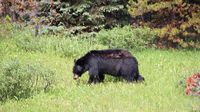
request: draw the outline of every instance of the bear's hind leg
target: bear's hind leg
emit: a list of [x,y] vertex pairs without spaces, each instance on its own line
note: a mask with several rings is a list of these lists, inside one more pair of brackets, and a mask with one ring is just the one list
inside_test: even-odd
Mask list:
[[105,75],[103,74],[99,74],[99,82],[103,82],[105,78]]
[[134,78],[126,75],[123,75],[122,78],[128,82],[133,82],[134,80]]
[[128,82],[132,82],[135,81],[134,76],[134,74],[132,72],[124,71],[122,72],[121,73],[122,78]]

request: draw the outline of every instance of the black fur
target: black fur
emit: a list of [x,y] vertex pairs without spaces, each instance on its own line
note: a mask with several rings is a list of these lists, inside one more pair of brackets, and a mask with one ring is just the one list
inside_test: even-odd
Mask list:
[[117,49],[108,49],[106,50],[93,50],[89,52],[82,57],[75,61],[73,69],[74,76],[77,75],[80,77],[84,72],[89,71],[89,78],[88,83],[104,82],[103,81],[106,73],[107,74],[117,77],[121,77],[127,81],[129,82],[136,81],[143,81],[144,79],[139,73],[138,67],[138,63],[135,57],[131,55],[131,53],[125,50]]

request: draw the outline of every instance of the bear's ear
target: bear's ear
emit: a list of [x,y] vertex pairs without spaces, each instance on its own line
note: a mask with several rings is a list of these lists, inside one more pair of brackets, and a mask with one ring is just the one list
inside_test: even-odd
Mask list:
[[76,59],[74,59],[74,64],[76,61]]

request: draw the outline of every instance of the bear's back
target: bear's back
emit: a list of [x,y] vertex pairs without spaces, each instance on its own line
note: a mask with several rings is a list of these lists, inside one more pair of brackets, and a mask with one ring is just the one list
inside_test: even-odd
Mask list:
[[89,52],[91,55],[99,57],[108,58],[132,58],[133,57],[131,53],[126,50],[116,49],[107,49],[105,50],[93,50]]

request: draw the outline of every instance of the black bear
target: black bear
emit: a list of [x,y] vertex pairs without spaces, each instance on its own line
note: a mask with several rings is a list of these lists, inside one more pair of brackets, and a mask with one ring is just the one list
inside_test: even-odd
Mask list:
[[92,83],[103,82],[105,76],[103,75],[108,74],[117,77],[121,77],[127,81],[129,82],[136,81],[143,81],[144,79],[139,73],[138,67],[138,63],[135,57],[131,55],[131,53],[126,50],[116,49],[109,49],[105,50],[93,50],[89,52],[77,60],[74,60],[74,65],[73,70],[74,78],[75,80],[79,78],[84,72],[89,71],[89,78],[88,83]]

